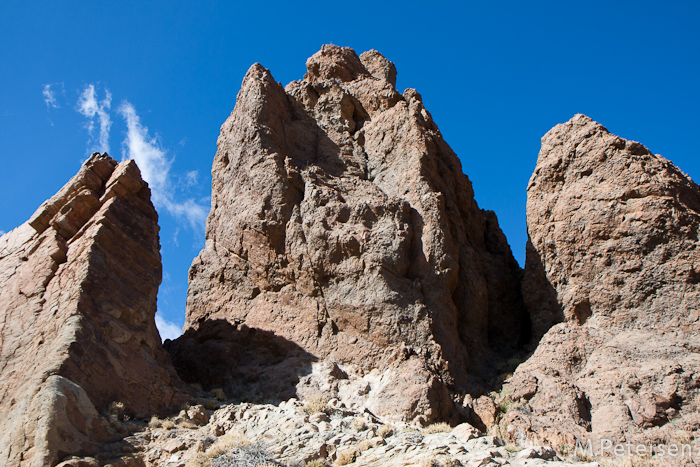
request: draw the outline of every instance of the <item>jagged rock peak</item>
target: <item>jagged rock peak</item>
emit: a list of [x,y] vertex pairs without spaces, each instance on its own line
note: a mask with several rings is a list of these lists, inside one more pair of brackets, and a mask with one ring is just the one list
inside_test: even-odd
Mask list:
[[[449,391],[484,390],[491,378],[497,352],[515,348],[526,325],[519,289],[520,272],[493,213],[480,211],[458,158],[443,139],[415,89],[399,94],[394,87],[396,73],[393,64],[374,50],[358,55],[350,48],[326,46],[307,61],[308,75],[282,88],[263,67],[255,63],[245,76],[234,110],[222,127],[212,168],[212,209],[207,221],[207,243],[191,266],[185,335],[170,348],[183,378],[209,386],[222,385],[233,397],[279,399],[329,388],[331,395],[351,400],[379,414],[406,419],[422,417],[427,421],[454,413]],[[215,369],[202,369],[197,349],[210,356],[212,347],[230,355],[246,355],[232,364],[222,360]],[[350,374],[348,385],[318,383],[317,373],[328,370],[332,374]],[[247,389],[237,382],[256,374],[260,381]]]
[[[697,377],[700,361],[689,349],[700,345],[698,315],[700,308],[700,250],[697,243],[700,226],[700,188],[673,164],[640,144],[613,135],[601,125],[580,113],[564,124],[557,125],[543,137],[537,165],[528,186],[527,219],[529,242],[522,293],[531,314],[535,336],[545,333],[533,356],[518,368],[510,382],[513,391],[510,400],[527,399],[525,409],[507,413],[502,422],[513,438],[539,438],[555,445],[593,437],[643,444],[665,437],[670,439],[698,413]],[[646,432],[647,427],[661,426],[658,432]]]
[[[683,309],[688,316],[692,313],[695,299],[688,294],[695,288],[679,284],[694,284],[695,267],[699,267],[694,250],[700,201],[697,184],[665,158],[653,154],[642,144],[617,137],[600,124],[579,113],[565,124],[557,125],[544,136],[536,168],[529,182],[527,210],[529,236],[534,249],[529,250],[525,298],[529,300],[527,285],[538,270],[533,266],[541,262],[540,271],[547,271],[547,279],[557,294],[558,303],[550,303],[547,321],[572,320],[582,323],[592,314],[608,316],[623,324],[682,319]],[[648,280],[653,269],[658,280]]]
[[354,50],[350,48],[331,45],[324,45],[321,50],[307,60],[306,65],[308,72],[303,79],[312,82],[332,80],[339,80],[343,82],[352,81],[362,77],[371,76],[388,82],[394,87],[396,83],[396,69],[393,63],[376,50],[372,50],[365,52],[358,57]]
[[150,191],[134,161],[118,163],[107,155],[95,153],[87,160],[76,175],[54,196],[41,205],[28,222],[0,237],[0,369],[0,464],[7,466],[54,466],[66,455],[87,455],[100,451],[100,443],[113,441],[125,435],[114,429],[103,415],[113,403],[120,403],[128,415],[162,413],[184,402],[187,391],[175,373],[167,353],[162,349],[154,320],[157,290],[161,277],[157,216],[150,199]]

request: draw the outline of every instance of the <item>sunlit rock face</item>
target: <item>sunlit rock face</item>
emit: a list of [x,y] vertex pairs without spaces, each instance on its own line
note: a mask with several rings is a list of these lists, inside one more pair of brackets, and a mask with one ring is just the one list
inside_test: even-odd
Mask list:
[[94,154],[59,192],[41,206],[28,222],[0,237],[0,444],[0,464],[7,466],[52,466],[68,455],[86,455],[98,451],[100,443],[124,436],[111,429],[102,416],[112,402],[122,402],[128,415],[164,413],[184,403],[184,386],[175,373],[168,354],[162,349],[154,321],[157,291],[161,276],[157,215],[150,200],[150,191],[133,161],[118,163],[107,155]]
[[[307,75],[283,88],[262,65],[254,64],[245,76],[233,113],[222,126],[212,170],[212,208],[207,222],[206,245],[191,266],[185,330],[191,331],[173,346],[186,345],[190,356],[174,362],[194,381],[195,346],[184,344],[201,330],[227,350],[236,347],[226,326],[206,323],[225,322],[246,337],[252,328],[292,343],[292,363],[298,371],[287,379],[298,394],[319,389],[323,384],[314,381],[315,368],[329,363],[340,365],[349,376],[325,385],[326,390],[342,396],[345,387],[362,378],[372,382],[352,398],[378,415],[403,419],[422,417],[427,421],[453,414],[452,393],[484,390],[495,373],[495,362],[517,347],[529,330],[520,294],[520,272],[493,212],[482,211],[475,202],[471,184],[415,90],[409,88],[401,95],[395,88],[396,68],[376,50],[357,55],[349,48],[327,46],[307,60]],[[264,383],[265,361],[246,372],[250,381],[258,383],[260,399],[277,399],[280,387]],[[231,377],[225,388],[233,397],[246,397]],[[221,371],[240,374],[236,359],[222,364]],[[282,351],[270,365],[276,365],[287,357]]]
[[[535,336],[545,334],[533,356],[519,367],[511,381],[513,401],[528,400],[524,410],[509,412],[501,423],[515,439],[533,437],[555,445],[593,437],[647,443],[663,435],[646,429],[664,425],[679,416],[678,430],[697,413],[700,361],[696,350],[700,344],[698,318],[700,307],[700,250],[697,243],[700,224],[700,187],[669,161],[636,142],[619,138],[585,115],[577,115],[567,122],[556,126],[543,137],[537,165],[528,185],[527,220],[530,240],[522,294],[531,313]],[[663,436],[678,436],[667,431]],[[672,424],[662,429],[674,430]]]

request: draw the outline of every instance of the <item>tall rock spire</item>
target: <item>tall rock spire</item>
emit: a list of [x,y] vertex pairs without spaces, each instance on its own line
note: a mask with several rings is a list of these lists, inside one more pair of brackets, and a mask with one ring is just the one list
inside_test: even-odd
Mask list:
[[648,432],[644,429],[662,425],[679,416],[697,417],[698,405],[697,375],[700,363],[694,350],[700,347],[698,313],[700,306],[700,251],[697,244],[700,227],[700,187],[663,156],[655,155],[640,143],[615,136],[600,124],[580,114],[563,124],[557,125],[543,137],[537,165],[528,185],[527,218],[530,243],[523,285],[523,298],[530,309],[535,335],[544,335],[532,357],[518,368],[510,382],[513,392],[507,396],[522,409],[508,412],[501,423],[515,441],[546,442],[554,446],[592,438],[643,445],[678,436],[670,423],[664,431]]
[[27,223],[0,237],[0,464],[8,466],[52,466],[68,455],[89,455],[99,450],[99,443],[112,440],[119,435],[110,431],[99,414],[105,413],[112,402],[121,402],[129,415],[162,413],[184,403],[186,390],[174,371],[168,355],[162,348],[154,320],[157,291],[161,278],[157,215],[150,200],[150,191],[134,161],[118,163],[108,156],[95,153],[86,161],[78,173],[54,196],[43,204]]
[[[212,208],[207,222],[206,245],[191,266],[185,336],[180,343],[216,322],[229,322],[232,333],[248,327],[270,333],[299,347],[298,374],[310,373],[312,361],[336,362],[357,378],[365,378],[375,368],[383,372],[357,400],[376,413],[410,420],[422,414],[428,420],[447,416],[453,408],[448,392],[478,391],[491,376],[495,356],[513,349],[527,327],[519,291],[520,272],[493,213],[480,210],[459,160],[443,138],[416,90],[408,89],[401,95],[395,88],[396,68],[376,50],[357,55],[352,49],[328,45],[308,59],[306,77],[283,88],[262,65],[254,64],[245,76],[233,113],[222,126],[212,170]],[[174,352],[177,367],[194,380],[198,359],[189,352]],[[231,395],[249,398],[233,376],[223,382]],[[259,397],[276,397],[267,387],[280,388],[259,374]],[[238,373],[244,360],[222,365],[221,372]]]

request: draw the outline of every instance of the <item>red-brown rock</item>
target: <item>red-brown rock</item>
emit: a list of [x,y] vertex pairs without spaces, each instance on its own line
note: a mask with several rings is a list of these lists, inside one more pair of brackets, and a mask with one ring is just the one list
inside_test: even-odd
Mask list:
[[447,391],[481,390],[492,375],[495,352],[515,348],[521,336],[523,311],[519,290],[520,272],[493,213],[479,210],[459,160],[444,140],[416,91],[408,88],[401,96],[394,87],[396,71],[392,63],[373,50],[358,56],[349,48],[326,46],[307,61],[307,76],[282,88],[265,68],[255,63],[245,76],[234,111],[222,127],[212,171],[212,209],[207,222],[206,245],[191,266],[186,328],[196,330],[207,321],[220,320],[270,332],[301,347],[313,359],[335,361],[361,376],[374,369],[387,370],[387,380],[368,391],[365,403],[374,410],[398,418],[413,418],[422,413],[428,421],[448,414],[452,407]]
[[510,383],[515,395],[528,399],[524,410],[509,412],[502,423],[515,438],[535,438],[553,445],[587,437],[646,442],[644,428],[666,424],[672,417],[695,413],[698,409],[700,357],[693,349],[700,348],[698,313],[700,309],[700,250],[697,243],[700,226],[700,187],[670,162],[636,142],[619,138],[589,118],[578,114],[567,123],[558,125],[543,137],[537,166],[528,186],[527,218],[530,241],[522,293],[533,318],[534,335],[541,335],[554,323],[561,321],[545,333],[533,356],[518,368]]
[[150,201],[150,192],[133,160],[119,164],[107,155],[93,154],[74,177],[53,197],[42,205],[29,221],[0,238],[0,462],[4,466],[52,466],[68,455],[88,455],[98,451],[99,443],[113,439],[100,416],[112,402],[122,402],[130,415],[162,412],[184,401],[183,387],[172,367],[167,353],[162,349],[154,321],[157,291],[161,278],[157,215]]

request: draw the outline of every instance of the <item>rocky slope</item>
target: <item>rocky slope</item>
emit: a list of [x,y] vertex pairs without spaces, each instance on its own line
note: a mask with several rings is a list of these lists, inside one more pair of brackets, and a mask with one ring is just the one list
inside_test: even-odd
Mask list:
[[[494,362],[512,352],[529,330],[519,290],[520,272],[493,213],[480,210],[458,159],[442,137],[416,90],[395,91],[395,66],[374,50],[358,56],[349,48],[326,46],[307,61],[307,75],[283,88],[265,68],[255,63],[246,74],[233,112],[222,126],[212,170],[212,208],[207,222],[206,245],[191,266],[185,336],[170,347],[182,377],[211,387],[219,383],[233,397],[242,397],[253,384],[258,402],[298,393],[299,375],[311,375],[316,361],[341,363],[352,382],[376,369],[380,375],[352,395],[377,415],[406,420],[421,417],[425,422],[450,416],[454,412],[450,392],[482,391],[495,375]],[[270,357],[253,364],[236,350],[230,338],[234,333],[256,343],[255,332],[276,340],[262,349]],[[214,347],[228,354],[228,359],[213,358],[212,381],[197,368],[211,357]],[[322,391],[324,378],[306,385],[309,391]],[[342,397],[331,385],[331,396]]]
[[119,164],[107,155],[93,154],[74,177],[53,197],[44,203],[27,223],[0,237],[0,416],[0,464],[7,466],[51,466],[68,454],[89,454],[100,449],[99,444],[122,437],[101,415],[115,402],[129,414],[163,413],[184,402],[187,391],[174,372],[168,355],[162,348],[154,320],[157,290],[161,277],[157,215],[150,201],[150,192],[133,160]]
[[[700,253],[697,230],[700,225],[700,188],[668,160],[653,154],[641,144],[617,137],[587,117],[578,114],[568,122],[557,126],[544,136],[536,168],[528,187],[527,217],[530,240],[522,294],[532,314],[535,335],[544,333],[551,324],[562,321],[545,333],[532,357],[520,366],[510,382],[512,393],[505,398],[515,404],[500,424],[512,439],[539,439],[554,444],[589,438],[648,442],[673,436],[674,427],[693,431],[697,425],[700,349],[698,314],[700,307]],[[646,429],[665,425],[674,422],[660,431]]]
[[217,402],[200,393],[199,404],[183,409],[179,414],[163,419],[153,418],[143,430],[112,446],[112,452],[89,458],[70,458],[58,467],[96,467],[107,464],[116,467],[270,467],[380,466],[395,467],[410,466],[427,467],[496,466],[501,465],[543,467],[583,466],[600,467],[598,463],[569,461],[550,447],[531,446],[524,448],[504,444],[499,438],[481,433],[467,422],[453,427],[440,423],[421,428],[403,423],[384,423],[366,411],[353,411],[336,399],[313,398],[304,402],[292,398],[277,405]]

